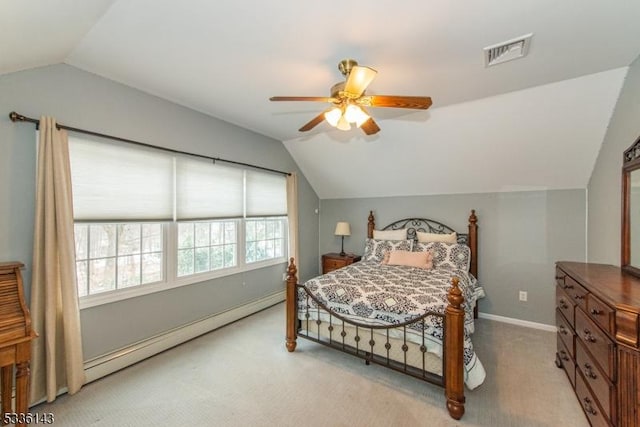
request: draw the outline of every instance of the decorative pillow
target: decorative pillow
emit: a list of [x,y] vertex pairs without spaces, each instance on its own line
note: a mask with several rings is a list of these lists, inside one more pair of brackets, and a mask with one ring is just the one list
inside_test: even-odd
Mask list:
[[457,243],[457,236],[456,232],[448,234],[431,233],[416,231],[417,237],[418,242],[424,243],[433,242]]
[[438,242],[421,243],[419,242],[414,245],[413,250],[415,252],[431,252],[433,259],[433,268],[455,268],[469,271],[470,265],[471,252],[469,247],[465,245],[456,243],[455,244]]
[[432,256],[430,252],[416,252],[397,250],[393,250],[386,253],[381,264],[398,265],[429,269],[433,268]]
[[380,240],[407,240],[407,229],[400,229],[396,230],[373,230],[373,238]]
[[412,240],[387,240],[371,239],[367,238],[365,244],[364,253],[362,259],[364,261],[382,262],[383,259],[386,252],[393,250],[402,250],[411,251],[412,247]]

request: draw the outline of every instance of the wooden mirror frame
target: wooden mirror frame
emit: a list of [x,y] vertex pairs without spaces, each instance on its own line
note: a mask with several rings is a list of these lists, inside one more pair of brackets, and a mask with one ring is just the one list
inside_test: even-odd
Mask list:
[[[621,268],[625,271],[637,277],[640,277],[640,266],[633,266],[631,263],[631,240],[630,223],[631,219],[630,214],[631,176],[631,172],[635,170],[640,170],[640,137],[623,153],[622,178],[622,216],[621,239]],[[640,250],[639,246],[636,250]]]

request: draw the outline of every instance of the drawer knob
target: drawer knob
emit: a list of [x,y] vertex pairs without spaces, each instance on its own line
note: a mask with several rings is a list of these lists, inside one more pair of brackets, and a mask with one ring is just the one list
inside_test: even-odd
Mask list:
[[603,312],[602,311],[595,308],[592,308],[590,312],[592,315],[597,316],[603,314]]
[[581,300],[584,299],[584,296],[582,295],[576,295],[573,297],[577,300]]
[[592,335],[591,331],[585,328],[584,331],[584,339],[588,342],[594,343],[596,342],[596,338]]
[[589,363],[585,363],[584,366],[585,367],[584,372],[585,376],[592,379],[597,379],[597,375],[593,372],[593,368]]
[[587,397],[586,396],[583,400],[584,405],[583,405],[586,412],[592,415],[597,415],[597,411],[594,409],[591,400]]
[[568,333],[565,327],[563,326],[565,325],[560,325],[559,328],[560,333],[564,334],[565,336]]
[[561,350],[560,353],[560,358],[565,361],[569,361],[569,357],[568,357],[566,352],[563,350]]
[[569,307],[566,301],[563,300],[565,299],[560,299],[559,304],[560,308],[565,310],[569,308]]

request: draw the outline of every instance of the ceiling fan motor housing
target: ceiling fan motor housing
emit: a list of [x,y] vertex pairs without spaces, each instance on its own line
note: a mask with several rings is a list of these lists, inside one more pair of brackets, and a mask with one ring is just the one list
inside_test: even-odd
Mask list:
[[358,65],[358,61],[351,59],[344,59],[338,64],[338,68],[341,73],[347,78],[351,70],[353,67]]
[[340,98],[340,92],[343,92],[345,87],[346,81],[342,81],[335,84],[331,87],[331,97],[336,98]]

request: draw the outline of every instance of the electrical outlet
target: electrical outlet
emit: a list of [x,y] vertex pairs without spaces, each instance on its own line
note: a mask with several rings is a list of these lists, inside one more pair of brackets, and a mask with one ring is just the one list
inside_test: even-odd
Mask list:
[[525,302],[527,301],[528,296],[527,291],[519,291],[519,300]]

